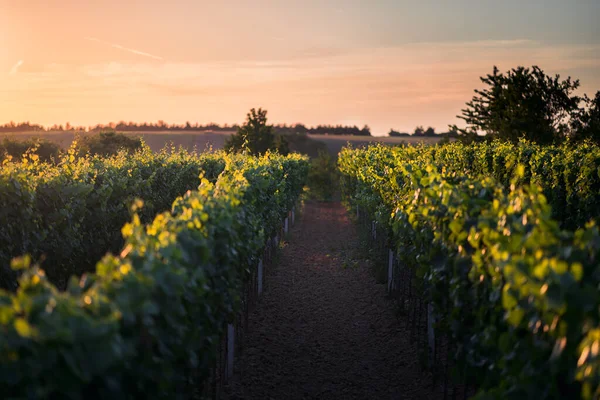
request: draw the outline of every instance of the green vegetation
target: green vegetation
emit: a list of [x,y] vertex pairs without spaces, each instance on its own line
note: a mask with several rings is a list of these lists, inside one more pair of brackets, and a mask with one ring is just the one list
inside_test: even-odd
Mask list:
[[88,153],[92,155],[109,156],[117,154],[120,151],[125,151],[131,153],[142,148],[142,143],[139,138],[135,138],[113,131],[104,131],[96,134],[83,136],[80,145],[80,153],[84,154]]
[[17,159],[17,160],[21,158],[26,154],[36,154],[41,162],[50,162],[54,160],[58,160],[60,153],[60,147],[56,143],[43,139],[36,139],[20,140],[9,138],[4,138],[0,144],[0,162],[8,158]]
[[308,177],[308,183],[309,195],[314,198],[323,201],[332,201],[334,194],[339,190],[339,175],[335,161],[327,151],[319,150],[318,157],[312,159]]
[[560,143],[568,137],[576,139],[600,139],[600,124],[600,92],[597,93],[594,99],[573,95],[580,85],[578,80],[565,79],[561,80],[559,74],[553,77],[546,75],[538,66],[530,68],[518,67],[501,74],[495,66],[492,73],[480,79],[488,87],[481,90],[475,90],[475,95],[458,118],[463,119],[467,125],[466,129],[451,128],[459,131],[466,140],[479,140],[478,133],[485,133],[487,139],[498,139],[515,142],[524,139],[541,144]]
[[296,152],[302,154],[308,155],[310,158],[314,158],[318,157],[320,152],[328,152],[328,148],[326,144],[322,141],[316,140],[310,138],[305,134],[284,134],[285,140],[288,144],[290,152]]
[[98,263],[96,273],[71,279],[65,292],[58,291],[37,266],[30,266],[27,258],[15,261],[13,266],[24,268],[17,294],[0,291],[0,392],[7,398],[135,399],[140,398],[188,398],[201,393],[217,358],[219,342],[227,323],[231,323],[240,308],[241,288],[256,264],[268,237],[281,226],[281,221],[300,195],[308,170],[308,159],[298,155],[282,156],[268,154],[260,158],[221,154],[226,167],[214,184],[203,178],[197,190],[189,192],[175,201],[171,210],[157,215],[146,227],[137,213],[123,228],[125,245],[119,256],[109,255]]
[[571,230],[584,226],[592,217],[600,221],[600,177],[598,173],[600,166],[600,147],[589,143],[583,143],[576,145],[542,146],[522,141],[516,144],[505,142],[496,141],[470,145],[455,143],[443,146],[419,149],[420,159],[432,161],[447,173],[466,174],[472,177],[491,177],[505,188],[509,189],[517,168],[522,165],[524,173],[518,184],[534,184],[540,186],[544,195],[551,206],[553,218],[559,222],[563,228]]
[[578,115],[572,120],[572,125],[574,133],[573,138],[576,140],[591,140],[596,143],[600,143],[600,92],[599,90],[593,98],[584,97],[584,101],[588,108],[579,111]]
[[200,172],[213,183],[225,166],[221,155],[214,154],[198,155],[181,151],[166,150],[156,154],[145,148],[130,154],[123,152],[109,158],[94,156],[77,157],[76,143],[68,152],[61,156],[58,165],[40,162],[36,154],[30,154],[18,162],[5,161],[0,170],[0,208],[2,215],[0,229],[0,287],[13,289],[16,285],[15,277],[9,267],[11,258],[27,253],[31,255],[34,261],[41,261],[50,280],[63,289],[70,276],[92,271],[96,262],[108,251],[119,251],[123,242],[119,229],[130,217],[129,207],[136,197],[145,200],[145,207],[139,212],[142,222],[148,222],[159,212],[170,209],[173,199],[198,186]]
[[261,155],[268,151],[277,151],[281,154],[285,155],[289,153],[289,147],[285,136],[275,135],[273,126],[267,124],[267,111],[260,108],[257,110],[253,108],[247,115],[247,120],[225,144],[225,151],[241,152],[243,151],[253,155]]
[[[105,157],[115,155],[121,151],[132,153],[142,149],[144,143],[138,138],[134,138],[112,131],[105,131],[97,133],[82,136],[78,144],[78,155],[97,155]],[[31,154],[35,154],[41,162],[58,162],[62,154],[61,148],[59,144],[44,138],[34,138],[23,140],[16,138],[4,138],[0,146],[0,161],[7,159],[14,159],[18,161],[25,156]]]
[[[588,144],[572,147],[541,147],[524,142],[514,145],[495,142],[468,146],[457,144],[435,147],[372,147],[365,150],[344,149],[339,158],[344,196],[354,210],[357,206],[388,230],[387,242],[399,258],[401,268],[411,271],[421,296],[433,305],[437,319],[435,329],[452,339],[455,371],[478,389],[477,398],[534,398],[538,399],[597,398],[600,393],[600,305],[599,284],[600,231],[593,221],[575,231],[561,229],[554,217],[564,216],[563,225],[577,225],[599,215],[600,203],[600,148]],[[566,212],[555,207],[567,207]]]

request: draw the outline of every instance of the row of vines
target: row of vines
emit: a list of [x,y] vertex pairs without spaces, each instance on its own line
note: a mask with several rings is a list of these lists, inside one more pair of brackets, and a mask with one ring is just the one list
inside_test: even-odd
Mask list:
[[600,393],[600,233],[594,221],[600,211],[600,148],[586,144],[575,147],[541,147],[527,143],[511,144],[494,142],[474,145],[451,144],[437,147],[371,147],[367,149],[344,149],[339,156],[343,195],[350,205],[362,213],[387,235],[383,239],[398,260],[391,275],[390,289],[398,293],[401,306],[406,306],[407,293],[418,296],[431,310],[429,323],[436,336],[448,337],[448,356],[453,372],[469,388],[464,394],[476,392],[476,398],[546,399],[597,398]]
[[[260,157],[219,153],[200,156],[174,152],[155,155],[142,152],[130,157],[120,156],[109,160],[68,158],[57,166],[57,171],[23,162],[4,166],[2,184],[22,194],[28,215],[36,216],[35,226],[47,228],[60,242],[61,234],[43,210],[43,198],[57,191],[54,207],[65,221],[64,242],[73,235],[90,242],[102,238],[119,219],[110,212],[136,196],[146,199],[134,201],[130,221],[117,230],[125,239],[118,255],[106,255],[97,263],[95,273],[77,274],[80,259],[74,258],[63,268],[74,273],[62,291],[29,256],[13,259],[12,266],[18,276],[18,287],[14,293],[0,290],[0,392],[5,398],[116,399],[201,397],[206,394],[227,326],[239,317],[245,289],[272,238],[278,234],[283,219],[299,198],[308,173],[308,160],[301,156],[267,155]],[[32,254],[47,254],[47,249],[39,249],[36,234],[23,229],[22,234],[31,244],[25,249]],[[26,176],[40,177],[25,188]],[[168,197],[180,195],[169,208],[166,204]],[[151,220],[149,214],[162,210]],[[197,189],[185,193],[188,185]],[[104,224],[103,218],[115,218]]]
[[138,214],[143,223],[148,223],[158,213],[169,209],[177,197],[198,186],[200,171],[213,184],[226,165],[221,154],[198,154],[168,149],[156,154],[146,147],[132,154],[124,152],[109,158],[85,156],[79,158],[75,144],[56,164],[41,162],[36,154],[28,153],[15,162],[5,160],[0,171],[0,256],[0,287],[16,289],[16,275],[10,272],[10,259],[23,254],[30,254],[35,261],[43,261],[44,270],[51,281],[61,288],[65,287],[70,276],[94,271],[95,264],[107,251],[116,252],[124,245],[120,229],[131,218],[129,206],[135,198],[145,199],[145,204]]

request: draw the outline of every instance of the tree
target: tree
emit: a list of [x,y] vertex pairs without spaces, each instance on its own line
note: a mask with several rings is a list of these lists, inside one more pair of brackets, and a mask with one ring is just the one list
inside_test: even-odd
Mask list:
[[475,90],[476,94],[457,117],[467,122],[467,128],[460,130],[461,134],[471,138],[479,132],[483,132],[490,136],[516,142],[522,137],[541,144],[561,141],[569,131],[569,119],[578,109],[581,97],[571,95],[579,86],[579,80],[572,81],[570,77],[561,81],[559,74],[553,77],[546,75],[537,65],[530,68],[518,67],[501,74],[496,66],[491,74],[479,79],[489,87],[482,90]]
[[431,127],[428,127],[423,134],[425,136],[436,136],[435,129]]
[[121,150],[124,150],[130,153],[132,153],[142,148],[142,143],[140,139],[127,136],[122,133],[118,133],[114,131],[105,131],[92,135],[84,136],[80,144],[80,154],[89,153],[93,155],[97,154],[103,156],[108,156],[116,154]]
[[449,128],[448,132],[441,134],[444,135],[445,137],[452,138],[458,138],[460,134],[459,130],[455,127],[457,126],[449,126]]
[[277,151],[283,154],[289,153],[287,140],[282,135],[275,135],[273,126],[267,124],[267,110],[252,108],[248,114],[246,121],[242,126],[238,127],[237,132],[228,139],[225,144],[225,150],[237,152],[240,151],[247,151],[251,154],[256,155],[263,154],[268,151]]
[[371,136],[370,126],[369,128],[369,126],[365,124],[361,131],[360,129],[359,135],[364,136]]
[[411,136],[407,133],[403,133],[398,131],[393,130],[395,129],[390,129],[389,133],[388,131],[388,136],[393,137],[398,137],[407,136]]
[[572,125],[573,139],[578,141],[588,139],[595,141],[596,143],[600,143],[600,91],[598,91],[593,99],[591,99],[586,96],[584,98],[584,102],[587,107],[580,109],[577,117],[572,119]]
[[414,131],[413,136],[423,136],[425,132],[424,128],[421,126],[417,126]]

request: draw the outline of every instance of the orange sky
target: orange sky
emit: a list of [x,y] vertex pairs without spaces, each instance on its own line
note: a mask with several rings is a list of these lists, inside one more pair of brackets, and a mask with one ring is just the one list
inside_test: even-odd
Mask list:
[[518,65],[540,65],[546,72],[581,78],[583,91],[591,94],[600,89],[600,34],[596,22],[600,16],[600,2],[584,0],[566,7],[556,0],[531,0],[530,4],[545,5],[544,13],[511,0],[502,3],[470,0],[442,1],[314,1],[232,0],[226,4],[198,1],[149,1],[0,0],[0,122],[27,121],[45,124],[66,123],[87,125],[112,121],[144,121],[240,123],[250,107],[267,107],[272,122],[301,122],[311,125],[320,123],[369,125],[375,134],[384,134],[391,128],[410,132],[417,125],[433,126],[444,131],[480,84],[478,77],[490,72],[494,64],[505,70]]

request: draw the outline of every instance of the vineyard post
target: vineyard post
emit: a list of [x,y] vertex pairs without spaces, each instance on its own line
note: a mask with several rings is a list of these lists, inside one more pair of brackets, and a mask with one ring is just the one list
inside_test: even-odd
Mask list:
[[390,248],[389,251],[388,271],[388,292],[392,293],[393,273],[393,266],[394,256],[393,252]]
[[284,232],[286,235],[289,231],[289,223],[287,215],[284,221]]
[[430,368],[434,367],[433,366],[433,356],[435,352],[435,333],[434,328],[435,318],[433,306],[433,303],[429,302],[427,308],[427,321],[428,343],[428,363]]
[[291,213],[291,221],[292,227],[295,223],[295,204],[292,208]]
[[259,259],[258,268],[258,295],[260,295],[262,293],[263,289],[263,263],[262,259],[263,258]]
[[395,253],[395,257],[393,261],[392,268],[392,290],[396,292],[399,288],[400,272],[402,266],[400,257],[398,253]]
[[376,222],[374,219],[372,222],[372,239],[375,240],[376,240],[377,235],[376,226]]
[[356,217],[358,221],[359,218],[359,214],[360,216],[359,211],[359,207],[357,204],[356,209]]
[[235,333],[234,324],[228,324],[227,329],[227,359],[226,380],[231,379],[233,375],[234,355]]

